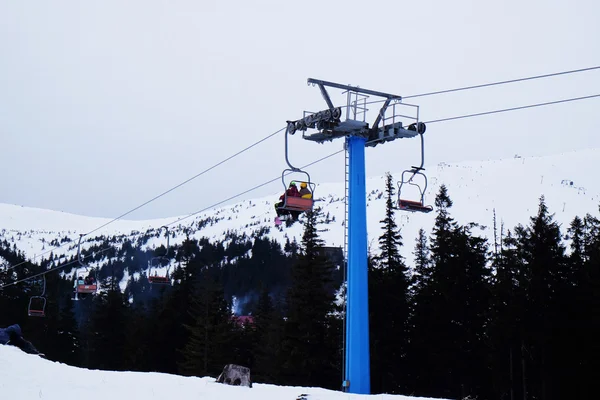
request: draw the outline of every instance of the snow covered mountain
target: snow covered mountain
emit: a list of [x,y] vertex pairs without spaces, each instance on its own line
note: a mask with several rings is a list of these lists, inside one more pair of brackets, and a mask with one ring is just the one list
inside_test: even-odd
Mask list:
[[[597,216],[600,199],[600,183],[595,175],[600,164],[600,149],[589,149],[554,156],[525,158],[517,155],[512,159],[467,162],[452,164],[443,163],[427,166],[426,172],[429,178],[425,203],[432,204],[441,184],[445,184],[454,203],[450,213],[460,223],[476,222],[482,225],[480,234],[491,239],[493,235],[493,213],[495,208],[499,229],[502,222],[505,229],[513,229],[518,223],[527,224],[529,218],[536,213],[540,196],[544,195],[549,209],[563,226],[563,233],[575,215],[584,216],[587,212]],[[200,213],[189,218],[179,217],[142,221],[118,220],[103,227],[110,219],[94,218],[47,210],[0,204],[0,241],[6,240],[31,258],[46,257],[51,250],[57,255],[71,256],[77,254],[77,240],[80,233],[94,232],[84,238],[83,248],[99,242],[101,236],[114,236],[150,233],[154,235],[145,245],[145,249],[160,246],[165,240],[156,229],[169,224],[172,245],[180,244],[188,235],[193,238],[204,237],[227,244],[227,233],[235,231],[249,235],[260,231],[283,244],[286,239],[301,238],[303,224],[295,224],[288,228],[278,229],[273,226],[274,213],[273,206],[280,194],[274,192],[272,196],[246,200]],[[327,246],[344,246],[344,182],[318,184],[315,193],[318,206],[322,207],[326,220],[320,226],[320,233]],[[385,197],[384,192],[385,176],[367,178],[368,240],[371,251],[377,251],[377,238],[381,232],[380,220],[384,217]],[[404,241],[402,252],[408,263],[412,265],[412,253],[417,232],[421,227],[430,233],[436,213],[415,214],[398,211],[396,220],[401,227]],[[419,192],[403,190],[403,197],[416,199]],[[400,180],[401,170],[393,174],[395,180]]]

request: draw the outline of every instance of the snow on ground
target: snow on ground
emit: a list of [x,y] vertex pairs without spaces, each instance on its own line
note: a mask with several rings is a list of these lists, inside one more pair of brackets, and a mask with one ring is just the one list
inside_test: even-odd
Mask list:
[[236,400],[294,400],[301,394],[308,394],[308,400],[357,400],[366,399],[389,400],[408,400],[427,399],[395,395],[356,395],[318,388],[289,387],[255,383],[252,388],[230,386],[216,383],[214,377],[187,377],[158,373],[124,372],[92,370],[78,368],[46,360],[34,355],[29,355],[12,346],[0,346],[0,393],[2,399],[23,400],[54,400],[77,399],[94,400],[169,399]]

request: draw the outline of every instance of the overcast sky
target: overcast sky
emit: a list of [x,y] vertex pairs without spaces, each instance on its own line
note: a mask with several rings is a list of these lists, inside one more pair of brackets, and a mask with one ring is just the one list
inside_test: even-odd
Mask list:
[[[492,2],[477,0],[439,1],[242,1],[182,0],[22,1],[0,0],[0,158],[4,170],[0,179],[0,202],[58,210],[92,216],[116,217],[264,137],[284,127],[286,120],[301,118],[303,110],[321,110],[327,108],[318,89],[305,84],[309,77],[407,96],[418,93],[600,65],[600,6],[597,1],[515,0]],[[429,125],[426,135],[426,164],[549,154],[600,146],[598,114],[600,98],[541,108]],[[136,219],[190,214],[279,175],[285,166],[283,134],[277,136],[128,216]],[[419,106],[424,120],[600,93],[600,70],[536,81],[409,100]],[[367,176],[399,171],[419,163],[418,141],[403,140],[367,149]],[[321,145],[291,136],[290,161],[299,166],[343,148],[341,140]],[[343,181],[344,161],[342,154],[308,169],[314,182]],[[243,197],[265,196],[283,190],[283,184],[276,183]],[[346,104],[340,91],[329,91],[336,106]]]

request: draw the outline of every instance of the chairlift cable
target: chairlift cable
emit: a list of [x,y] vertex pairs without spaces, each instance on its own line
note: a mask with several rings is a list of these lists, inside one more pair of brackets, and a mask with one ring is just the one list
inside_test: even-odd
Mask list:
[[[181,187],[195,179],[238,156],[283,131],[287,128],[285,127],[272,133],[232,155],[226,158],[186,180],[174,186],[149,200],[134,208],[105,223],[98,227],[82,235],[85,236],[89,235],[119,220],[137,210],[149,204],[171,192]],[[63,244],[36,255],[30,260],[24,261],[13,266],[4,270],[9,271],[22,265],[32,261],[39,257],[52,252],[67,245],[70,242],[66,242]]]
[[[577,73],[600,69],[600,65],[591,67],[532,76],[527,77],[469,86],[405,96],[402,99],[414,98],[480,88],[532,80]],[[236,153],[179,184],[136,207],[85,234],[88,235],[100,229],[109,225],[171,192],[239,155],[283,131],[288,127],[284,127]],[[540,106],[584,99],[593,97],[597,97],[600,95],[594,95],[580,98],[563,100],[560,101],[522,107],[468,115],[431,121],[427,123],[433,123],[477,116],[516,110],[526,108],[531,108]],[[38,257],[49,253],[65,246],[68,242],[37,255],[30,261],[24,261],[13,266],[4,270],[9,271],[28,262],[31,262]],[[382,102],[383,100],[365,103],[372,104]]]
[[[226,199],[213,204],[203,209],[176,220],[163,226],[167,227],[187,219],[200,213],[206,211],[231,200],[281,179],[278,175],[277,177],[239,193]],[[0,286],[0,289],[14,285],[22,282],[27,281],[46,274],[52,272],[65,268],[74,264],[79,264],[79,260],[76,259],[63,265],[58,266],[34,275]],[[345,151],[342,149],[303,166],[302,169],[318,163]],[[145,233],[140,232],[128,235],[122,235],[122,237],[133,237],[145,234]],[[97,251],[97,253],[102,253],[111,249],[113,247],[109,247]]]
[[596,95],[591,95],[574,98],[563,99],[554,101],[547,102],[508,108],[496,110],[477,113],[472,114],[468,114],[434,120],[429,121],[424,123],[429,124],[454,120],[474,117],[494,114],[525,109],[570,102],[600,97],[600,94],[594,94]]
[[[207,207],[180,218],[170,223],[166,224],[166,226],[170,226],[177,223],[222,204],[243,195],[281,179],[281,175],[277,177],[234,195],[226,199]],[[301,167],[303,169],[318,163],[336,155],[344,151],[343,149],[336,152],[330,154],[312,162]]]
[[[445,118],[424,122],[427,124],[442,122],[458,119],[462,119],[474,117],[525,109],[544,106],[564,103],[600,97],[600,94],[558,100],[554,101],[496,110],[478,113]],[[232,196],[226,199],[213,204],[200,210],[178,219],[164,226],[170,226],[229,201],[243,195],[281,179],[278,175],[277,177]],[[0,286],[1,289],[29,280],[66,267],[79,262],[75,260],[68,263],[20,280]],[[306,168],[346,151],[342,149],[321,158],[303,166],[300,168]],[[136,234],[121,235],[125,237],[132,237],[143,233],[134,233]],[[100,253],[110,250],[110,247],[97,251]],[[13,266],[11,269],[17,267]]]
[[[64,268],[71,265],[78,264],[78,260],[77,259],[67,263],[63,265],[60,265],[34,275],[12,282],[0,286],[0,290],[17,284],[23,282],[48,274],[48,273],[63,269]],[[104,249],[97,251],[97,253],[103,253],[113,248],[109,247]]]
[[[592,67],[584,68],[539,75],[532,76],[521,78],[493,82],[475,85],[461,87],[450,89],[436,91],[417,94],[406,96],[402,96],[402,100],[406,99],[422,97],[456,92],[481,88],[501,85],[520,82],[532,80],[541,79],[563,75],[585,72],[600,69],[600,66],[594,66]],[[383,102],[386,100],[377,100],[365,103],[366,104],[374,104]]]
[[[469,86],[405,96],[402,99],[414,98],[461,91],[493,86],[551,77],[590,71],[600,69],[600,65],[591,67],[532,76],[527,77]],[[261,143],[288,128],[286,126],[247,147],[179,184],[136,207],[85,234],[88,235],[119,220],[124,217],[171,192],[237,156]],[[535,107],[572,101],[595,97],[599,97],[600,95],[595,95],[578,98],[562,100],[558,101],[514,108],[467,115],[431,121],[427,123],[433,123],[471,117]],[[19,266],[32,261],[38,257],[49,253],[65,246],[68,242],[37,255],[30,261],[24,261],[4,270],[9,271]],[[371,104],[383,102],[383,100],[365,103]]]
[[171,192],[177,189],[208,172],[247,151],[272,137],[286,129],[287,128],[282,128],[277,131],[269,135],[250,145],[230,156],[215,164],[181,183],[165,191],[149,200],[134,208],[122,214],[108,222],[100,226],[85,234],[88,235],[99,230],[100,229],[107,226],[137,210],[145,206]]

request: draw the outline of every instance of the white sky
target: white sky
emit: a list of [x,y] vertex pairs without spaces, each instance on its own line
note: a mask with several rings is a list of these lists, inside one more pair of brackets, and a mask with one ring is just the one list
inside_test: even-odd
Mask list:
[[[284,126],[286,120],[300,118],[303,111],[327,108],[317,88],[305,85],[310,77],[405,95],[599,65],[599,6],[596,1],[505,1],[494,4],[478,1],[303,1],[292,5],[278,1],[123,1],[82,2],[78,1],[20,2],[0,0],[0,159],[5,168],[0,183],[0,202],[52,209],[93,216],[116,217]],[[492,159],[522,155],[543,155],[600,146],[597,115],[600,98],[580,102],[431,125],[426,134],[426,163]],[[163,217],[191,213],[279,175],[285,166],[282,136],[272,139],[131,215],[135,219]],[[420,105],[423,120],[600,93],[600,70],[580,74],[461,93],[409,100]],[[367,174],[371,177],[419,163],[417,141],[396,141],[367,151]],[[302,140],[299,135],[292,137],[291,161],[300,166],[342,148],[341,141],[320,145]],[[343,155],[309,168],[314,182],[343,181]],[[246,197],[271,194],[281,187],[276,183]],[[329,91],[338,106],[344,100],[338,91]]]
[[215,382],[215,377],[187,377],[156,373],[122,372],[81,369],[43,359],[37,356],[25,354],[15,347],[0,345],[0,391],[5,399],[32,400],[36,399],[53,400],[78,399],[94,400],[155,399],[172,399],[235,400],[243,399],[250,400],[294,400],[301,394],[308,394],[308,400],[359,400],[373,398],[380,400],[428,400],[425,398],[394,395],[380,395],[374,396],[350,394],[317,388],[289,387],[255,383],[252,388],[225,385]]

